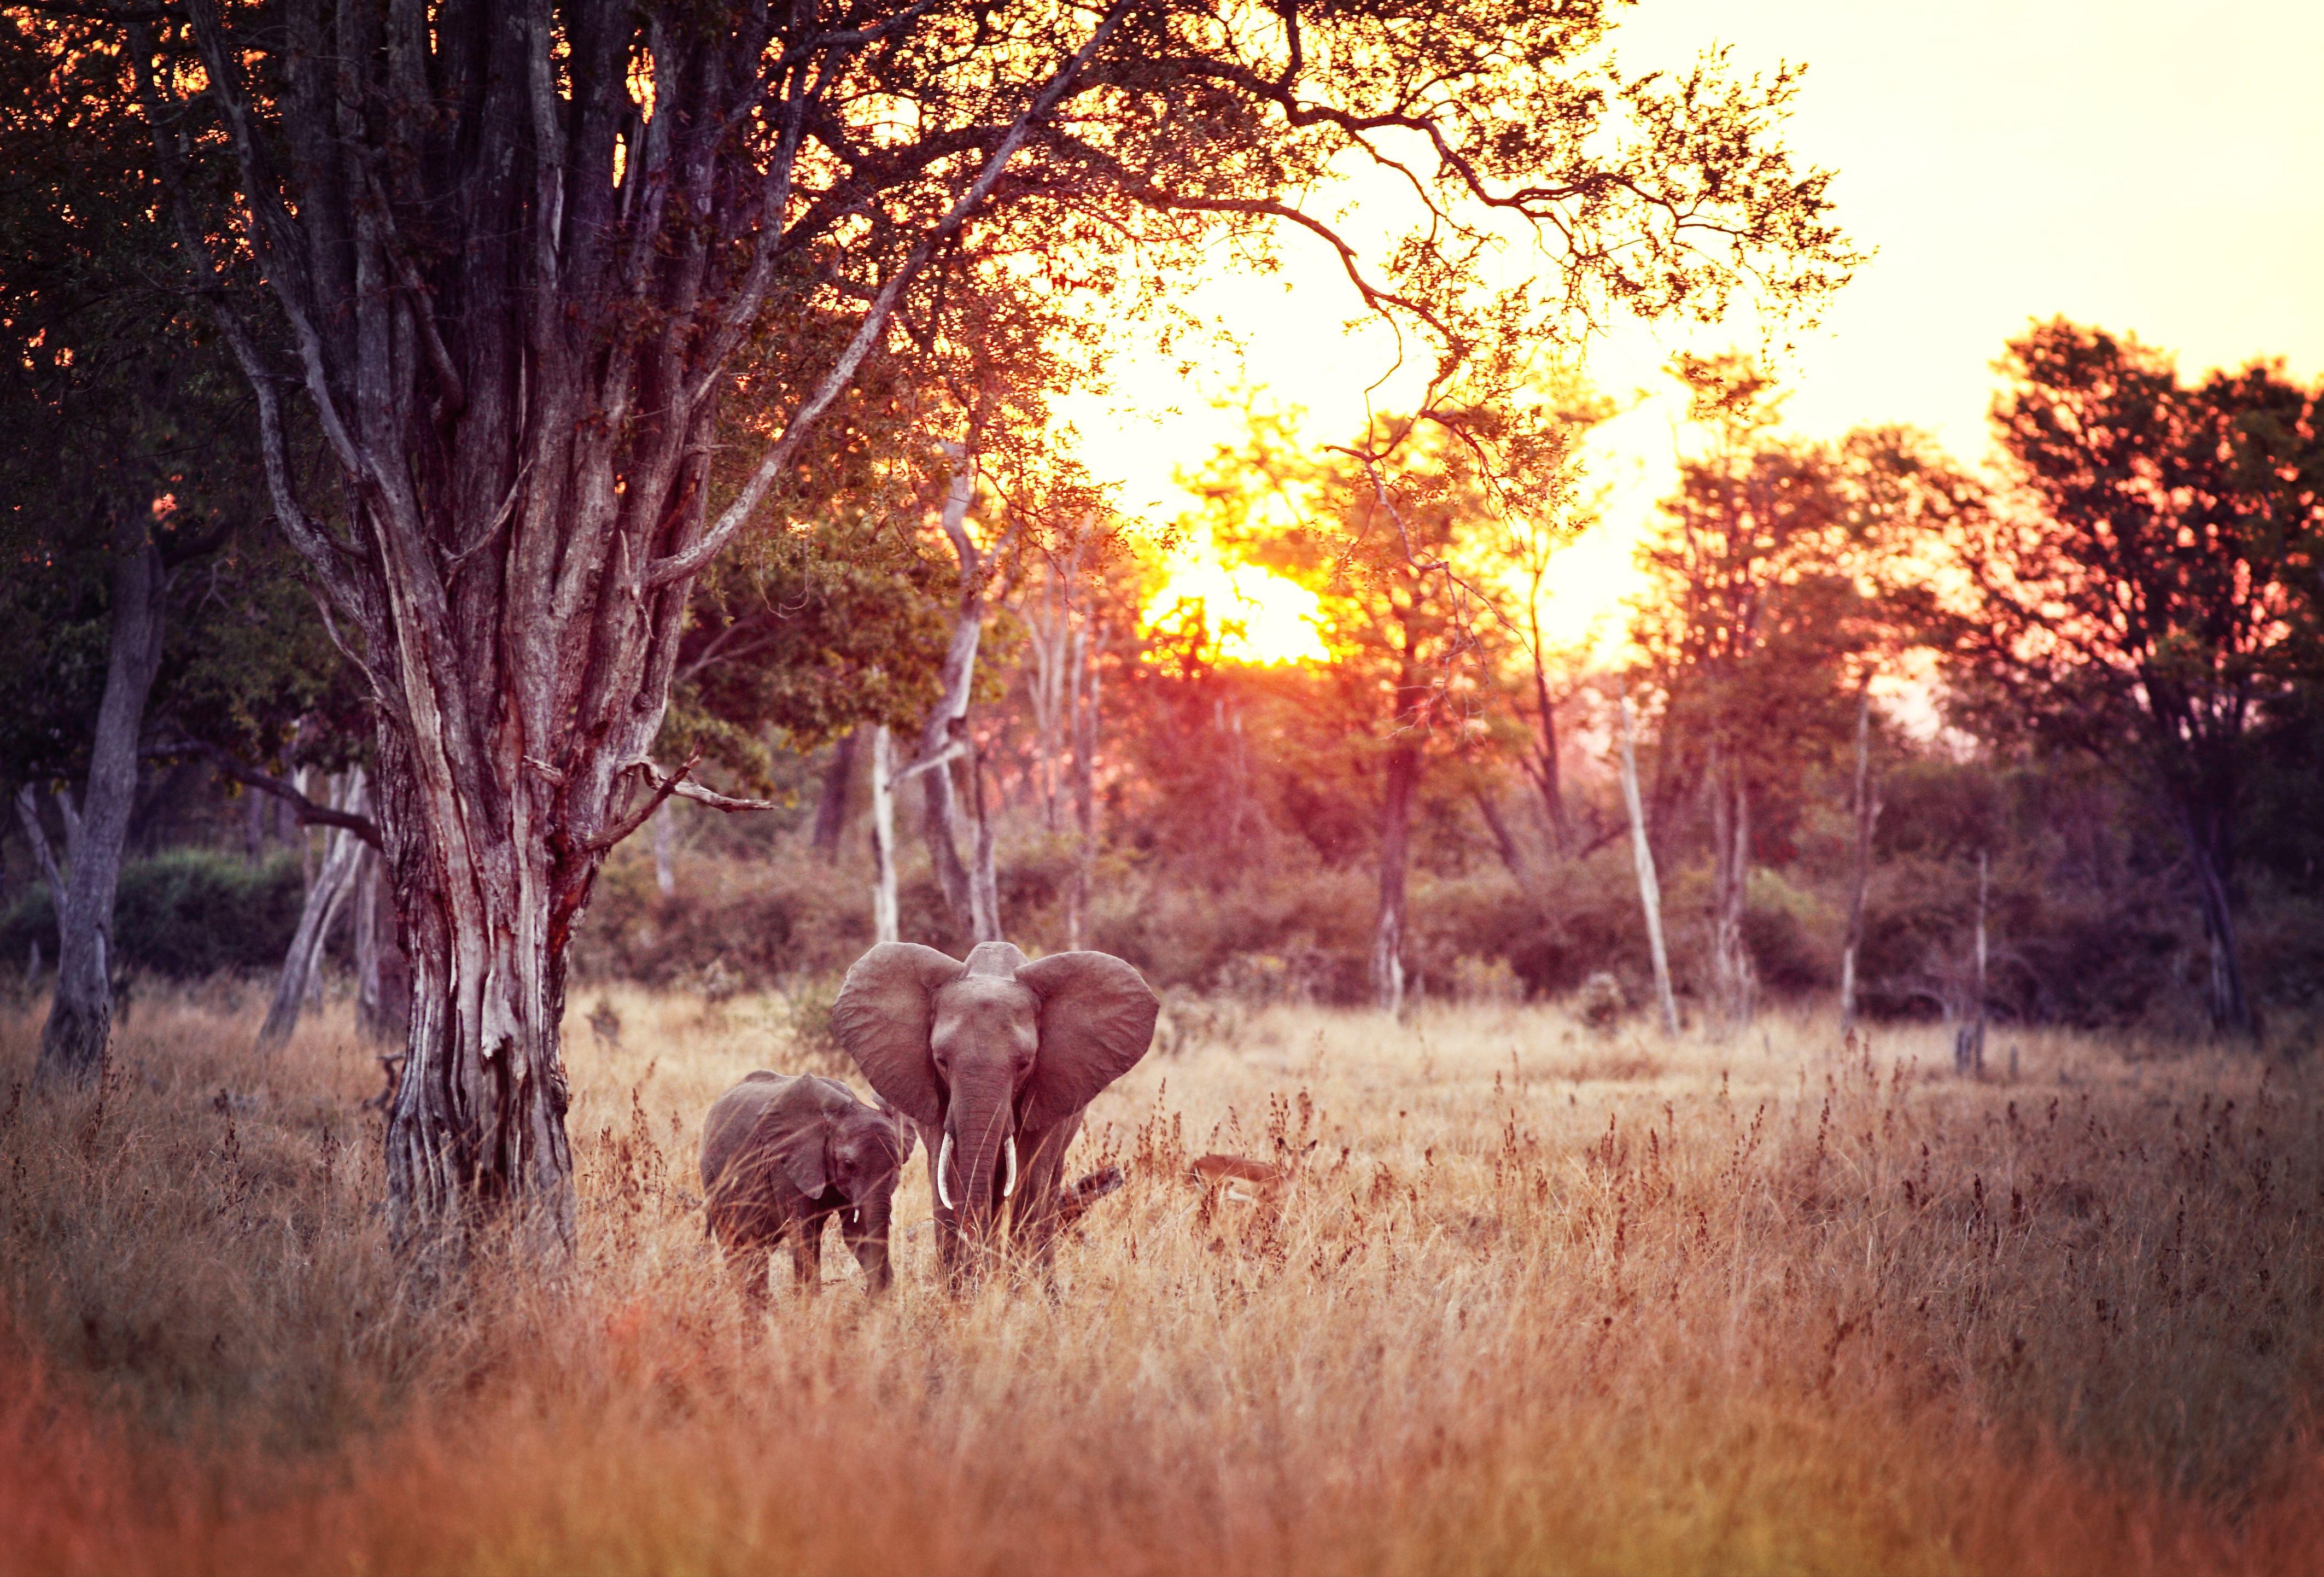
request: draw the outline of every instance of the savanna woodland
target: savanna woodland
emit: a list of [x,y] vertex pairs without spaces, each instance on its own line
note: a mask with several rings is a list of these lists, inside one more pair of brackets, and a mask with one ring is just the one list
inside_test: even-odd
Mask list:
[[[1803,69],[1747,68],[1706,23],[1677,67],[1629,63],[1624,6],[1475,0],[45,0],[0,10],[0,1572],[2315,1571],[2324,1557],[2324,386],[2267,357],[2197,373],[2123,325],[2040,314],[1975,350],[1991,401],[1983,456],[1909,425],[1801,426],[1802,345],[1874,263],[1824,162],[1794,145]],[[1228,280],[1295,284],[1380,364],[1328,410],[1284,400],[1211,303]],[[1158,506],[1138,502],[1113,460],[1172,429],[1100,429],[1093,410],[1175,410],[1197,389],[1219,401]],[[1645,403],[1669,413],[1651,495],[1614,487],[1608,445]],[[1624,578],[1582,618],[1572,590],[1609,539]],[[1639,388],[1604,368],[1621,343],[1661,346]]]

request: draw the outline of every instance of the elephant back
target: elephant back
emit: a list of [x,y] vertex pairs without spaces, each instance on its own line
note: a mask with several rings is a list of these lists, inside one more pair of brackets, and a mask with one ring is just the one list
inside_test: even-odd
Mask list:
[[796,1082],[796,1077],[758,1069],[719,1096],[705,1117],[702,1139],[701,1176],[704,1188],[708,1191],[744,1144],[761,1115]]

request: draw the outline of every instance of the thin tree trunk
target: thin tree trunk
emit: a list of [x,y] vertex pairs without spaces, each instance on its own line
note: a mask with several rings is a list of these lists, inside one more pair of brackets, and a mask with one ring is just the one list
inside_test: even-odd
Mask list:
[[836,741],[825,773],[811,844],[827,863],[836,861],[848,817],[854,765],[861,745],[860,731],[852,731]]
[[1406,924],[1411,809],[1422,767],[1417,750],[1399,743],[1389,750],[1385,765],[1382,807],[1379,912],[1372,963],[1373,982],[1378,1007],[1392,1015],[1400,1013],[1405,996],[1406,978],[1402,952]]
[[[278,807],[279,813],[286,818],[283,824],[285,834],[294,841],[300,855],[302,887],[311,890],[317,880],[316,835],[308,825],[296,820],[292,807],[286,802]],[[314,770],[302,765],[293,770],[292,785],[300,795],[311,797],[318,786]]]
[[[278,987],[257,1041],[262,1050],[281,1046],[293,1033],[314,982],[329,933],[353,890],[364,845],[354,833],[335,827],[327,833],[325,855],[309,889],[278,981]],[[333,807],[362,814],[367,809],[363,769],[352,768],[330,799]]]
[[[982,586],[982,556],[966,530],[965,515],[974,492],[975,456],[964,451],[955,456],[955,467],[940,522],[955,552],[959,576],[959,605],[941,675],[940,698],[922,728],[918,758],[920,764],[936,761],[968,745],[966,722],[985,613]],[[973,933],[975,903],[968,868],[962,859],[954,829],[958,817],[957,797],[949,769],[942,766],[922,771],[923,830],[941,892],[956,919],[969,919]]]
[[1481,786],[1471,788],[1471,797],[1494,841],[1501,862],[1521,890],[1525,888],[1527,879],[1521,853],[1511,831],[1490,795]]
[[1061,829],[1065,760],[1071,731],[1069,686],[1074,639],[1069,571],[1063,564],[1053,564],[1051,573],[1044,581],[1038,613],[1026,620],[1028,655],[1028,692],[1034,722],[1034,788],[1038,798],[1043,829],[1052,834]]
[[988,809],[982,751],[972,750],[968,757],[973,828],[973,865],[971,871],[971,908],[973,939],[977,943],[1003,940],[998,899],[994,825]]
[[2175,806],[2194,873],[2209,955],[2207,1005],[2216,1034],[2247,1038],[2254,1034],[2255,1021],[2241,966],[2230,883],[2229,849],[2233,846],[2221,816],[2202,814],[2182,796]]
[[1848,924],[1840,971],[1840,1029],[1843,1045],[1849,1042],[1855,1031],[1859,962],[1866,922],[1866,909],[1874,834],[1881,806],[1878,791],[1869,774],[1869,685],[1859,694],[1854,793],[1855,841]]
[[1756,981],[1744,929],[1750,848],[1749,811],[1747,775],[1741,762],[1722,743],[1713,742],[1707,784],[1711,797],[1713,842],[1712,949],[1713,990],[1723,1027],[1731,1033],[1748,1027],[1753,1014]]
[[1674,1038],[1679,1026],[1662,923],[1659,890],[1655,861],[1643,811],[1636,761],[1634,709],[1627,696],[1621,701],[1621,763],[1624,797],[1631,829],[1636,872],[1646,922],[1656,993],[1665,1033]]
[[673,857],[675,803],[666,800],[652,817],[651,840],[657,890],[664,898],[672,897],[675,891],[675,877]]
[[1100,671],[1093,659],[1102,649],[1102,637],[1092,641],[1085,627],[1074,634],[1074,798],[1079,841],[1074,875],[1068,890],[1067,934],[1069,948],[1079,949],[1086,944],[1099,835],[1094,785],[1094,768],[1100,725]]
[[60,946],[55,990],[36,1065],[35,1082],[88,1083],[97,1077],[108,1054],[111,1028],[114,907],[124,844],[134,796],[143,710],[161,658],[167,576],[157,548],[140,523],[118,532],[112,577],[112,613],[106,681],[101,700],[86,784],[78,806],[68,790],[56,795],[65,827],[69,875],[61,882],[36,815],[28,819],[27,833],[50,880],[59,922]]
[[1542,637],[1536,604],[1531,612],[1531,641],[1529,651],[1532,660],[1538,737],[1526,767],[1540,795],[1554,848],[1562,856],[1570,847],[1570,826],[1563,794],[1560,749],[1554,705],[1550,695],[1543,659]]
[[884,724],[874,728],[872,776],[872,837],[875,872],[873,899],[876,942],[900,940],[895,846],[895,832],[892,780],[895,768],[893,735]]
[[1956,1033],[1956,1073],[1982,1078],[1985,1067],[1985,1046],[1987,1019],[1987,939],[1988,858],[1986,851],[1979,851],[1978,898],[1974,938],[1972,1006]]
[[263,859],[266,838],[265,817],[270,797],[246,788],[243,792],[244,806],[244,838],[246,864],[256,867]]

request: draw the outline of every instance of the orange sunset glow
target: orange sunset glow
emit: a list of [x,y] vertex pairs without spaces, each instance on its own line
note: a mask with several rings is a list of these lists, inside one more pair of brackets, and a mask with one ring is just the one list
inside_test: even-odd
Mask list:
[[[2280,4],[2198,12],[2163,4],[1973,5],[1904,10],[1818,0],[1738,7],[1685,0],[1626,13],[1617,40],[1626,65],[1676,68],[1714,39],[1750,69],[1803,59],[1811,63],[1789,130],[1801,156],[1837,170],[1833,191],[1849,230],[1874,254],[1812,328],[1775,341],[1791,428],[1828,436],[1861,424],[1902,423],[1931,429],[1962,461],[1983,459],[1997,348],[2029,321],[2056,314],[2126,326],[2177,354],[2189,371],[2282,355],[2300,375],[2324,370],[2324,293],[2313,282],[2324,245],[2324,5]],[[1090,463],[1133,516],[1167,521],[1189,506],[1174,475],[1233,438],[1234,412],[1211,401],[1247,388],[1305,412],[1304,436],[1331,442],[1413,397],[1423,372],[1376,323],[1342,327],[1358,311],[1336,260],[1305,236],[1289,235],[1280,275],[1254,278],[1222,263],[1195,292],[1196,308],[1233,337],[1190,381],[1162,357],[1123,356],[1112,394],[1069,400]],[[1640,585],[1630,555],[1671,481],[1685,403],[1660,371],[1674,351],[1758,346],[1760,328],[1748,318],[1683,331],[1614,325],[1589,346],[1588,377],[1625,409],[1587,440],[1589,475],[1607,493],[1602,520],[1554,573],[1547,613],[1562,641],[1612,638]],[[1392,213],[1394,181],[1351,172],[1346,194]],[[1509,279],[1527,272],[1529,246],[1514,244],[1499,261]]]
[[1222,660],[1266,666],[1324,659],[1329,656],[1314,623],[1319,604],[1314,593],[1278,575],[1254,565],[1224,563],[1213,553],[1187,552],[1173,556],[1166,564],[1164,578],[1145,602],[1145,621],[1150,626],[1171,623],[1192,604],[1199,605]]
[[8,0],[0,5],[0,1574],[1109,1574],[2314,1573],[2324,1569],[2324,0]]

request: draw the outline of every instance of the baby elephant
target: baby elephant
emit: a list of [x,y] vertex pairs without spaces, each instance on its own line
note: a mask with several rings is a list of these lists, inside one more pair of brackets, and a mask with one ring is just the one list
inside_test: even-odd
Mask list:
[[819,1285],[821,1242],[826,1220],[839,1213],[843,1238],[860,1263],[874,1293],[890,1286],[889,1234],[891,1200],[899,1172],[912,1152],[915,1135],[890,1107],[866,1105],[843,1083],[811,1075],[784,1075],[763,1070],[752,1073],[715,1102],[705,1120],[700,1163],[710,1231],[719,1239],[747,1303],[756,1311],[766,1305],[769,1255],[776,1241],[789,1235],[798,1282],[810,1289]]

